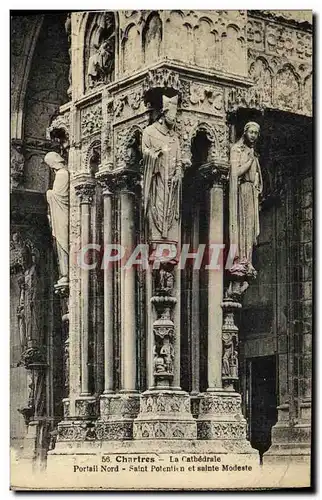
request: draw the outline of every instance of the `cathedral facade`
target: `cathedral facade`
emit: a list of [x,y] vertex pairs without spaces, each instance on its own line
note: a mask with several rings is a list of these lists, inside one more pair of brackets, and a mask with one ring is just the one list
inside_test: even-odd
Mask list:
[[11,26],[11,445],[18,460],[29,460],[36,466],[53,463],[77,450],[120,449],[206,450],[220,453],[247,454],[265,463],[293,458],[309,462],[311,442],[312,302],[312,17],[309,11],[126,11],[12,13]]

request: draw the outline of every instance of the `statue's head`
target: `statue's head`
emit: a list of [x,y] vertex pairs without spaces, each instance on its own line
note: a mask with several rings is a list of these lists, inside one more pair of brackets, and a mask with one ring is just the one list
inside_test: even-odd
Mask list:
[[260,131],[260,127],[258,123],[254,122],[249,122],[245,125],[244,130],[244,137],[245,141],[248,145],[253,146],[256,142],[259,136]]
[[163,115],[165,122],[170,129],[174,126],[176,119],[178,100],[178,96],[173,96],[175,97],[170,98],[164,95],[162,97],[162,105]]
[[47,153],[44,159],[44,162],[49,166],[47,167],[51,168],[55,170],[59,170],[65,166],[65,162],[63,158],[56,152],[51,152]]

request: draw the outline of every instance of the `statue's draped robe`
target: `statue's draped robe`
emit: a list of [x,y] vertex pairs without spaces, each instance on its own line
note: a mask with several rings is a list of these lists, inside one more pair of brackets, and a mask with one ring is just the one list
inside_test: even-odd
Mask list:
[[60,271],[60,277],[68,277],[68,265],[69,243],[69,173],[66,168],[62,168],[56,171],[55,179],[52,190],[47,191],[47,200],[49,205],[52,229],[52,233],[55,239],[56,243],[58,259]]
[[252,264],[252,255],[253,247],[257,242],[257,238],[260,232],[259,223],[259,205],[258,201],[259,195],[262,191],[262,176],[258,158],[255,156],[249,168],[245,171],[245,166],[249,160],[254,151],[241,140],[231,147],[230,161],[231,165],[230,172],[229,218],[230,238],[230,244],[236,245],[238,261],[240,262]]
[[165,133],[161,125],[157,122],[145,129],[142,139],[142,147],[144,166],[144,215],[148,225],[148,237],[150,242],[168,241],[178,243],[179,240],[180,222],[181,179],[174,183],[175,170],[181,168],[179,139],[173,129]]

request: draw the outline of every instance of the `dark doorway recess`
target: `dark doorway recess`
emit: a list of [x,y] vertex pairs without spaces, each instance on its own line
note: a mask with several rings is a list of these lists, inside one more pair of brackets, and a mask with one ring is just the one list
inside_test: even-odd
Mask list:
[[277,406],[276,383],[276,356],[257,357],[248,360],[248,402],[247,402],[249,418],[249,439],[253,448],[259,451],[261,461],[264,453],[268,450],[271,445],[271,430],[277,421]]

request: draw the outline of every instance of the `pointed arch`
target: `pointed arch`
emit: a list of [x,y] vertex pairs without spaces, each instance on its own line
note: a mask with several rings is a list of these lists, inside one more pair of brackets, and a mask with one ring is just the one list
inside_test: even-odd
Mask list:
[[86,90],[100,83],[107,83],[115,79],[115,73],[118,62],[116,56],[118,45],[118,26],[116,13],[112,11],[104,11],[90,13],[82,19],[81,23],[84,27],[83,73],[84,87]]
[[144,27],[142,31],[142,46],[144,61],[145,64],[148,64],[158,60],[161,55],[161,48],[163,36],[163,28],[161,19],[159,13],[156,11],[152,11],[149,15],[146,20]]

